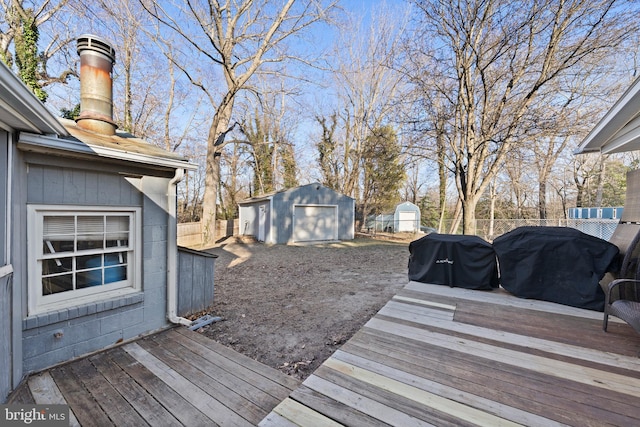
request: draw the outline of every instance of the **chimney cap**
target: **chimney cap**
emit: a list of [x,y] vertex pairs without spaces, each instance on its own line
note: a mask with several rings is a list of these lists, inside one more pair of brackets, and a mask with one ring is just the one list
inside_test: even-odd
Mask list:
[[90,50],[94,52],[100,53],[106,57],[114,64],[115,64],[116,53],[110,42],[98,36],[90,34],[83,34],[77,37],[77,53],[81,55],[81,51]]

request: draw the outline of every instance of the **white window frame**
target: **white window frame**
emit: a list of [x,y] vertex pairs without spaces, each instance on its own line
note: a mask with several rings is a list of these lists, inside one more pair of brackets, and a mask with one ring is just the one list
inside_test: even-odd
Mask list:
[[[72,206],[46,205],[27,205],[28,285],[28,314],[33,315],[62,309],[134,293],[141,291],[142,251],[141,239],[142,221],[141,208],[137,207]],[[67,216],[123,214],[128,214],[130,221],[128,246],[124,246],[121,252],[127,252],[127,278],[122,281],[91,287],[61,292],[49,295],[43,295],[42,288],[42,259],[51,256],[43,254],[43,224],[45,216]],[[79,253],[77,250],[73,252],[67,252],[66,257],[70,254],[75,257]],[[93,250],[92,253],[106,253],[107,251]]]

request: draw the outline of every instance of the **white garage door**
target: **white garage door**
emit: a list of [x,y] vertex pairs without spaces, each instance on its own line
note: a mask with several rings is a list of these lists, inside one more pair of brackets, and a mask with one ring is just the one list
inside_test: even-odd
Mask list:
[[300,205],[294,207],[293,236],[293,241],[312,241],[337,240],[338,236],[338,229],[337,206],[318,206]]
[[400,211],[398,218],[399,218],[398,229],[397,231],[402,232],[402,231],[413,232],[417,231],[416,228],[416,212],[404,212]]

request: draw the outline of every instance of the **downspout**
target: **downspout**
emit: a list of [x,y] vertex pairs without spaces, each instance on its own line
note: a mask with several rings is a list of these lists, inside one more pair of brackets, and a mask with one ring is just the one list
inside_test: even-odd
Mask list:
[[177,183],[183,179],[184,175],[184,169],[179,168],[175,170],[175,174],[169,183],[167,193],[168,197],[167,201],[168,211],[167,244],[167,317],[170,322],[186,326],[192,326],[192,321],[177,315],[177,306],[178,302],[177,295],[178,290],[177,287],[178,256],[177,245],[177,225],[176,214],[177,210],[176,189]]
[[12,226],[13,205],[12,196],[13,175],[14,171],[13,166],[13,153],[12,136],[10,132],[7,132],[7,174],[6,181],[7,185],[6,202],[6,219],[5,227],[6,225],[5,236],[6,240],[5,253],[5,260],[7,265],[7,269],[11,268],[11,270],[7,274],[12,273],[11,265],[12,263],[12,232],[11,234]]

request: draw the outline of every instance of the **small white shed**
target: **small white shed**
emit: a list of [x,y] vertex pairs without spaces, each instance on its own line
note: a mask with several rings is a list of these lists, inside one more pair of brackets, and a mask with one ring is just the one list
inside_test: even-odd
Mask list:
[[394,214],[394,232],[409,232],[414,233],[420,231],[420,226],[421,216],[419,207],[412,203],[408,202],[404,202],[397,205]]

